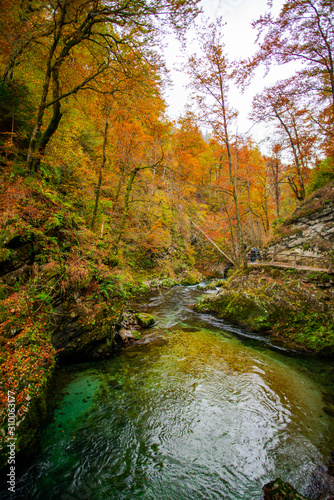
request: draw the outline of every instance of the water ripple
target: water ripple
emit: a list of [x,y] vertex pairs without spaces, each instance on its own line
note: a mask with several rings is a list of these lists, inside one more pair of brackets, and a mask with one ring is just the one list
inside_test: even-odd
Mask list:
[[[277,353],[261,350],[256,343],[247,344],[232,334],[236,328],[205,315],[196,315],[188,306],[200,292],[179,287],[151,299],[149,306],[156,314],[161,325],[178,325],[175,329],[165,331],[163,343],[139,345],[134,348],[137,356],[122,355],[78,372],[66,390],[61,408],[56,411],[53,422],[44,430],[41,455],[17,481],[18,498],[60,500],[110,500],[248,500],[260,498],[262,484],[280,475],[302,490],[307,483],[313,467],[329,453],[334,434],[331,419],[322,412],[322,387],[298,368],[294,361]],[[89,404],[85,403],[86,388],[90,390]],[[0,497],[7,500],[6,491]]]

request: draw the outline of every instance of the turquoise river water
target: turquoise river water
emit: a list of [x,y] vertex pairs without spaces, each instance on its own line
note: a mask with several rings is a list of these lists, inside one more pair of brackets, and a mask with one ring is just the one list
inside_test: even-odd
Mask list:
[[259,500],[262,496],[262,486],[279,476],[304,493],[317,466],[326,463],[334,446],[334,419],[323,411],[323,394],[334,392],[334,372],[331,365],[271,346],[269,340],[206,315],[193,312],[190,306],[203,293],[192,287],[176,287],[152,296],[145,304],[132,304],[131,308],[152,313],[158,322],[148,331],[143,343],[131,346],[112,359],[60,368],[55,383],[59,386],[57,408],[42,434],[41,450],[17,480],[17,498],[72,500],[78,499],[149,500]]

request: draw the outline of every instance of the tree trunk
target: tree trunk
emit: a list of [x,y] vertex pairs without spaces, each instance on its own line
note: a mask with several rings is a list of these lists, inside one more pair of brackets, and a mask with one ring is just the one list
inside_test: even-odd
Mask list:
[[117,252],[119,243],[123,235],[124,230],[126,221],[129,211],[129,205],[130,197],[134,181],[137,174],[140,169],[140,168],[137,167],[131,171],[126,190],[124,201],[124,208],[122,217],[118,231],[118,234],[116,240],[116,254]]
[[225,212],[227,216],[229,224],[231,239],[232,248],[233,252],[234,259],[237,259],[237,254],[236,250],[235,237],[234,233],[233,226],[229,212],[227,208],[226,202],[223,194],[222,200]]
[[32,165],[32,170],[37,173],[39,170],[41,159],[45,152],[45,149],[52,136],[56,131],[62,117],[60,100],[58,100],[60,92],[59,81],[59,72],[57,67],[52,70],[53,97],[55,101],[53,104],[53,114],[49,124],[47,128],[38,142],[36,148],[38,152],[38,156],[34,157]]
[[102,180],[102,172],[105,166],[106,160],[106,152],[107,136],[109,121],[109,111],[106,120],[105,128],[104,132],[103,153],[102,163],[100,167],[99,174],[98,185],[97,183],[95,202],[93,214],[91,224],[91,229],[94,230],[96,218],[98,210],[99,200],[101,190]]
[[250,175],[249,168],[247,168],[247,190],[248,204],[249,220],[252,238],[253,242],[255,242],[255,235],[253,219],[252,214],[251,200],[250,191]]
[[230,261],[234,266],[235,264],[235,262],[223,251],[202,231],[189,217],[190,222],[194,225],[194,226],[201,234],[205,236],[205,237],[220,253],[224,255],[224,257]]
[[297,151],[291,132],[282,118],[279,114],[275,108],[275,114],[278,119],[286,132],[288,136],[290,144],[293,154],[295,160],[295,164],[297,172],[298,182],[299,186],[294,182],[290,182],[290,178],[288,178],[289,183],[298,201],[303,201],[305,198],[305,189],[301,167]]
[[276,160],[273,162],[270,161],[271,168],[273,176],[274,182],[274,194],[275,198],[276,210],[277,218],[281,217],[280,216],[280,196],[279,175],[279,163],[277,157]]

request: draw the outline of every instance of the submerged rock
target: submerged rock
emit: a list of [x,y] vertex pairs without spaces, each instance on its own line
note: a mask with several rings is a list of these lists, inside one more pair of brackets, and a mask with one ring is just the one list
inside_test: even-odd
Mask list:
[[118,333],[118,337],[119,336],[122,342],[127,342],[131,340],[136,340],[140,339],[142,335],[141,332],[140,332],[136,330],[128,330],[122,327]]
[[334,394],[327,392],[325,393],[323,393],[323,399],[325,402],[331,404],[329,405],[334,405]]
[[266,484],[263,488],[264,496],[263,500],[309,500],[300,494],[288,483],[283,481],[278,477],[276,480]]
[[322,466],[318,466],[314,472],[310,483],[306,491],[307,498],[310,500],[332,500],[334,493],[334,478],[329,473],[329,468]]
[[334,406],[325,406],[323,409],[323,411],[327,414],[332,417],[334,417]]
[[185,332],[196,332],[201,331],[200,328],[194,327],[179,327],[178,329]]

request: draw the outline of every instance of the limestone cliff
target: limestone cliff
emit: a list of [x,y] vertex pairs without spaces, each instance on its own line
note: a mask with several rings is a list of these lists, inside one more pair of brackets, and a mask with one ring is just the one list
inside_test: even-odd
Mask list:
[[299,206],[291,216],[280,226],[275,237],[262,252],[263,258],[274,263],[287,263],[292,265],[307,266],[327,269],[333,269],[334,263],[334,183],[332,183],[314,193]]

